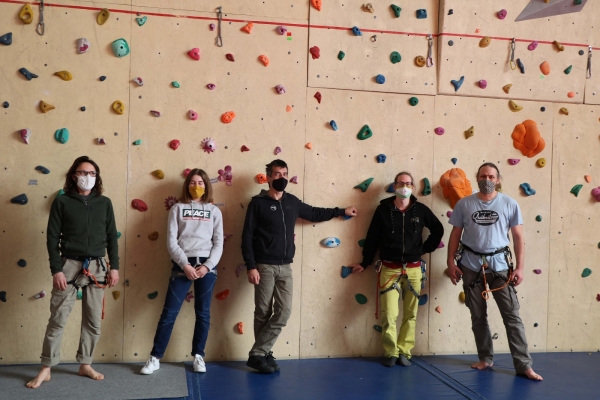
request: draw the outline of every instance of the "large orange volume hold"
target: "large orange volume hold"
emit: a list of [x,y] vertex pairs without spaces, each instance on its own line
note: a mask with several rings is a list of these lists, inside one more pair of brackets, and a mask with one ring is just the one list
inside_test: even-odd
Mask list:
[[467,178],[465,172],[459,168],[452,168],[443,174],[440,179],[440,185],[442,186],[444,198],[449,199],[451,208],[453,209],[459,200],[464,197],[472,194],[473,190],[470,182]]
[[525,120],[523,123],[516,125],[511,136],[513,140],[513,146],[517,149],[521,151],[524,156],[531,158],[543,151],[545,147],[545,142],[538,129],[535,121],[531,120]]

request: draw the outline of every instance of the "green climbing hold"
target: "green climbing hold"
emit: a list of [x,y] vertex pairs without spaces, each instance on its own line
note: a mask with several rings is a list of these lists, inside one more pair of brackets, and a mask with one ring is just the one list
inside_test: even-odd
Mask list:
[[56,197],[66,194],[64,193],[66,192],[62,189],[60,189],[57,193]]
[[591,275],[592,271],[588,268],[585,268],[583,271],[581,276],[583,277],[587,277]]
[[537,220],[535,221],[541,222],[542,220],[542,219],[541,215],[537,215],[535,219]]
[[582,4],[582,0],[574,0],[574,4],[576,5],[580,5]]
[[147,295],[148,298],[152,300],[156,298],[158,295],[158,291],[154,291],[156,292],[153,292]]
[[55,140],[62,144],[65,144],[69,139],[69,132],[67,128],[62,128],[55,131]]
[[364,125],[359,132],[357,136],[358,139],[360,140],[364,140],[369,138],[372,137],[373,133],[371,129],[368,125]]
[[401,61],[401,55],[396,51],[395,51],[390,54],[390,61],[394,64],[395,64]]
[[[360,239],[358,242],[358,244],[361,248],[365,246],[364,245],[366,239]],[[600,247],[600,242],[599,244],[599,249]]]
[[360,304],[366,304],[367,302],[367,297],[365,295],[361,294],[356,294],[355,297],[356,301]]
[[82,300],[82,292],[81,288],[78,288],[77,293],[77,300]]
[[372,182],[374,179],[375,178],[370,178],[357,185],[353,187],[359,189],[363,192],[366,192],[369,186]]
[[400,17],[401,9],[402,11],[401,7],[398,6],[394,4],[391,4],[391,8],[394,13],[395,17],[398,18]]
[[576,184],[570,191],[570,193],[574,194],[577,198],[579,192],[583,186],[582,184]]
[[339,51],[338,56],[337,56],[339,60],[343,60],[345,56],[345,52],[341,51]]
[[135,141],[134,140],[133,145],[140,145],[142,144],[142,140],[140,139],[139,139]]
[[118,240],[122,235],[122,233],[118,231],[117,230],[117,234],[116,235]]
[[428,178],[423,178],[424,188],[422,192],[420,193],[424,196],[427,196],[431,194],[432,190],[431,191],[431,186],[429,181]]
[[176,81],[174,81],[171,83],[174,88],[180,88],[180,84]]
[[417,105],[419,101],[418,98],[414,97],[412,97],[409,99],[409,103],[411,106],[415,106]]
[[569,74],[571,73],[572,69],[572,65],[571,65],[565,69],[564,72],[564,73],[568,75]]
[[381,333],[382,331],[382,327],[379,325],[375,325],[374,324],[373,329]]
[[142,16],[144,17],[140,17],[136,18],[136,22],[137,22],[139,26],[143,26],[146,22],[147,20],[147,16]]

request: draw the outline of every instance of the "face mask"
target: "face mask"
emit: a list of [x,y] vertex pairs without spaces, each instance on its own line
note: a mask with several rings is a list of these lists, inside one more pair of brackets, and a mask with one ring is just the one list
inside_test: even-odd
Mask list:
[[288,181],[287,179],[282,177],[283,178],[276,179],[272,181],[271,185],[276,191],[281,192],[286,188]]
[[410,197],[412,193],[412,189],[407,187],[402,187],[404,188],[397,188],[395,192],[398,197],[403,198],[408,198]]
[[78,176],[77,179],[77,185],[80,189],[84,191],[88,191],[92,189],[95,185],[96,181],[96,177],[92,177],[88,175],[89,176]]
[[205,188],[201,187],[190,187],[189,189],[189,193],[193,196],[191,197],[195,199],[199,199],[204,195],[205,191]]
[[496,186],[495,183],[489,180],[480,180],[477,182],[478,186],[481,193],[486,194],[490,194],[494,191]]

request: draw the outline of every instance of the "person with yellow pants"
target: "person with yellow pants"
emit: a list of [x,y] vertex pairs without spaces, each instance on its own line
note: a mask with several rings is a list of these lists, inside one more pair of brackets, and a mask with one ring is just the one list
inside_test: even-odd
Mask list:
[[[381,306],[382,328],[382,343],[385,353],[384,366],[391,367],[398,363],[403,366],[410,366],[411,351],[415,344],[415,335],[416,319],[421,288],[425,278],[425,264],[421,259],[422,255],[436,250],[444,233],[443,225],[427,206],[419,202],[413,194],[414,180],[410,172],[399,172],[394,180],[395,196],[382,200],[376,210],[370,225],[363,247],[363,262],[350,265],[354,273],[360,273],[372,263],[378,248],[381,262],[377,262],[379,275],[378,284]],[[403,315],[399,335],[396,329],[396,323],[399,313],[399,302],[401,298],[403,306]],[[422,236],[424,226],[431,232],[423,243]]]

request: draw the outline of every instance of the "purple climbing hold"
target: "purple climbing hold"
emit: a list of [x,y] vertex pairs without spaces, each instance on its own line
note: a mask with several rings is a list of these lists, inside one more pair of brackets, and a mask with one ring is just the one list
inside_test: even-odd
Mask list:
[[275,89],[276,90],[278,94],[281,94],[279,95],[286,93],[286,90],[284,86],[280,84],[276,86]]
[[451,210],[450,210],[446,212],[446,215],[449,219],[452,215],[453,211]]
[[282,151],[281,147],[277,146],[274,151],[274,154],[277,155]]
[[534,41],[528,45],[528,50],[532,51],[536,49],[537,48],[539,43],[537,42],[539,41]]
[[290,184],[291,183],[297,184],[298,182],[298,178],[297,176],[293,176],[290,180]]
[[506,18],[507,14],[507,10],[503,9],[499,11],[498,10],[497,16],[500,20],[504,20]]
[[457,158],[452,158],[451,160],[454,165],[456,165],[457,161],[458,161]]
[[206,87],[210,90],[214,90],[216,86],[215,84],[211,83],[207,84]]
[[242,263],[243,264],[239,264],[236,268],[236,270],[235,272],[237,277],[239,277],[244,268],[246,268],[246,264]]
[[277,32],[281,35],[285,35],[287,32],[287,28],[283,26],[278,26],[276,29]]
[[209,26],[210,31],[214,31],[215,27],[215,24],[211,23]]
[[27,194],[21,194],[11,199],[11,203],[15,204],[19,204],[24,205],[28,203],[28,199],[26,195]]
[[485,80],[480,80],[478,83],[479,87],[482,89],[488,88],[487,87],[487,81]]
[[436,127],[434,131],[435,133],[435,134],[439,135],[443,135],[445,133],[445,129],[442,127],[437,127],[437,129]]
[[442,241],[441,240],[437,247],[439,250],[439,248],[443,248],[445,247],[445,243]]
[[511,165],[515,165],[519,163],[520,161],[520,159],[519,159],[512,158],[508,159],[509,164]]
[[540,269],[534,269],[533,272],[537,274],[541,274],[542,272],[542,270]]

